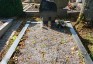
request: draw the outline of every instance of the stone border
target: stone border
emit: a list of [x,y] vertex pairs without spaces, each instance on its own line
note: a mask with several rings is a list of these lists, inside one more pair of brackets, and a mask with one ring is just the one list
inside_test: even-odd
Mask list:
[[0,39],[2,36],[12,24],[13,19],[9,19],[7,20],[3,20],[6,21],[0,28]]
[[5,55],[0,63],[1,64],[7,64],[11,57],[15,51],[17,46],[24,34],[30,24],[30,21],[27,21],[27,22],[23,28],[22,29],[17,38],[13,43],[7,52],[6,55]]
[[69,22],[71,21],[65,21],[67,25],[70,29],[70,31],[72,34],[74,40],[78,46],[79,50],[80,50],[82,55],[83,55],[85,62],[85,64],[93,64],[93,62],[85,48],[82,43],[76,32],[73,27],[71,23]]

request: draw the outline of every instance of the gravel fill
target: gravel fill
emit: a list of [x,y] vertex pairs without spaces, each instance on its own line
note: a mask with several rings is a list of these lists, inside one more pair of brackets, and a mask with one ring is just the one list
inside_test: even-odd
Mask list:
[[28,29],[29,31],[24,35],[28,37],[25,41],[24,44],[25,42],[25,47],[21,49],[21,48],[19,49],[21,53],[18,57],[18,59],[17,64],[83,64],[82,61],[81,57],[79,55],[79,51],[77,46],[75,42],[74,42],[72,37],[69,31],[69,30],[62,28],[61,30],[57,28],[51,29],[47,27],[42,28],[41,29],[40,24],[31,24]]

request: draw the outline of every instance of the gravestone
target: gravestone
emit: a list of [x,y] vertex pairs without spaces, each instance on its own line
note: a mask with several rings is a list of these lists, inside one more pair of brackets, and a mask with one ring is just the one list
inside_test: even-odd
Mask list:
[[88,23],[88,24],[93,25],[93,0],[85,0],[86,3],[84,11],[84,15],[85,19]]
[[54,20],[56,16],[57,11],[57,7],[55,3],[50,1],[43,0],[40,5],[40,8],[39,9],[41,17],[43,17],[44,21],[48,21],[49,17],[51,17],[51,20]]

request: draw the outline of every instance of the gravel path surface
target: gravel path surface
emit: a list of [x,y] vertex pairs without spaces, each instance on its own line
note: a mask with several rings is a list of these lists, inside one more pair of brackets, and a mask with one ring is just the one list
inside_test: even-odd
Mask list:
[[28,37],[25,41],[25,47],[21,49],[20,48],[21,55],[18,56],[18,60],[17,64],[83,64],[82,61],[81,57],[79,56],[79,52],[78,48],[76,44],[73,40],[73,39],[69,31],[65,29],[59,30],[58,28],[52,29],[45,27],[44,28],[40,28],[40,24],[31,24],[28,29],[30,30],[26,33],[27,38]]

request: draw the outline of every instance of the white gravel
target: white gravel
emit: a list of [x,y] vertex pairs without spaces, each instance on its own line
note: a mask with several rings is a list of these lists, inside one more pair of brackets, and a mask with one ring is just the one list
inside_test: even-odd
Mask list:
[[25,42],[25,46],[22,50],[21,48],[20,50],[22,54],[18,57],[18,61],[17,64],[81,64],[79,63],[84,64],[80,62],[82,62],[81,56],[80,58],[79,54],[79,51],[75,42],[74,42],[72,37],[69,31],[65,29],[60,30],[56,28],[55,29],[51,29],[46,27],[42,28],[40,28],[40,24],[33,24],[33,25],[31,24],[28,29],[31,30],[27,32],[26,35],[27,36],[29,37],[25,40],[24,44]]

